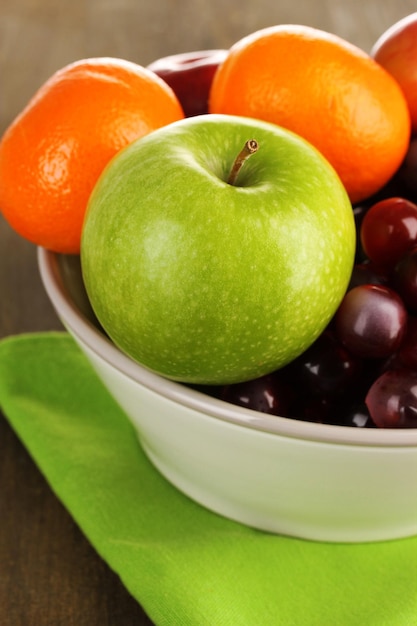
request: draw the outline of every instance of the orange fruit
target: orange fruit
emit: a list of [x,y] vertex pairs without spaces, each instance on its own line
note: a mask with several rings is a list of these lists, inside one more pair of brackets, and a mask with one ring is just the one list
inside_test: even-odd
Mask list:
[[385,185],[399,167],[406,153],[410,137],[410,117],[405,99],[396,80],[365,52],[335,35],[310,27],[299,25],[278,25],[252,33],[232,46],[227,56],[215,74],[210,92],[209,109],[211,113],[223,113],[258,118],[280,125],[302,136],[311,143],[327,158],[339,175],[353,203],[369,197]]
[[154,73],[130,61],[112,58],[91,58],[77,61],[59,70],[47,80],[7,129],[0,141],[0,209],[8,222],[19,234],[34,243],[61,253],[78,253],[84,214],[89,196],[102,170],[115,153],[132,141],[158,128],[184,117],[182,109],[173,91]]

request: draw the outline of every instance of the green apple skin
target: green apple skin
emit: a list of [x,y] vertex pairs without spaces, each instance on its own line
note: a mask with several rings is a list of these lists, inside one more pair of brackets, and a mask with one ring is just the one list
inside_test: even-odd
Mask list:
[[[334,314],[346,290],[351,275],[355,250],[355,226],[351,204],[338,176],[318,151],[299,137],[275,125],[248,118],[209,114],[186,119],[166,126],[133,143],[118,153],[105,169],[90,198],[82,234],[81,261],[86,290],[97,317],[114,343],[134,360],[165,377],[182,382],[219,385],[253,379],[283,366],[304,351],[322,332]],[[256,139],[260,148],[244,163],[235,186],[226,182],[234,160],[248,139]]]

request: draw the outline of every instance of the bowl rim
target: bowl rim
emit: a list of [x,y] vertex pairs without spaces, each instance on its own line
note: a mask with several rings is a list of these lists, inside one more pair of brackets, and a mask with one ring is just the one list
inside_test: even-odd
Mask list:
[[132,380],[173,402],[223,421],[274,435],[330,444],[376,447],[417,447],[417,429],[366,429],[327,424],[312,423],[296,419],[270,415],[228,403],[220,399],[212,397],[192,388],[186,387],[180,383],[163,377],[138,363],[117,348],[80,310],[71,298],[60,272],[59,265],[59,254],[39,246],[37,252],[38,267],[44,288],[58,316],[66,329],[76,338],[97,356]]

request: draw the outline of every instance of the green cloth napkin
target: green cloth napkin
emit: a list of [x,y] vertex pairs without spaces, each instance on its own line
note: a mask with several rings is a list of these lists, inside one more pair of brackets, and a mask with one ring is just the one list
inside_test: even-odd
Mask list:
[[11,424],[55,492],[99,554],[120,577],[126,587],[157,625],[180,626],[417,626],[417,538],[370,544],[331,544],[311,542],[264,533],[225,519],[204,509],[180,493],[158,474],[142,452],[130,423],[106,391],[73,341],[67,333],[42,333],[6,338],[0,342],[0,404]]

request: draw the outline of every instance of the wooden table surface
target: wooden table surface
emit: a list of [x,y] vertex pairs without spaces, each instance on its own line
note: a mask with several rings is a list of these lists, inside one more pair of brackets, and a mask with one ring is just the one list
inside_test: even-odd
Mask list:
[[[144,65],[159,57],[174,53],[211,48],[227,48],[243,36],[259,28],[279,23],[301,23],[332,31],[368,51],[379,35],[395,21],[417,9],[413,0],[215,0],[0,0],[0,135],[20,111],[34,92],[54,71],[72,61],[90,56],[113,56],[125,58]],[[2,415],[0,416],[0,626],[118,626],[151,625],[150,621],[137,603],[126,591],[117,577],[96,554],[53,493]],[[0,217],[0,337],[26,332],[62,328],[41,286],[36,263],[35,247],[17,236]]]

